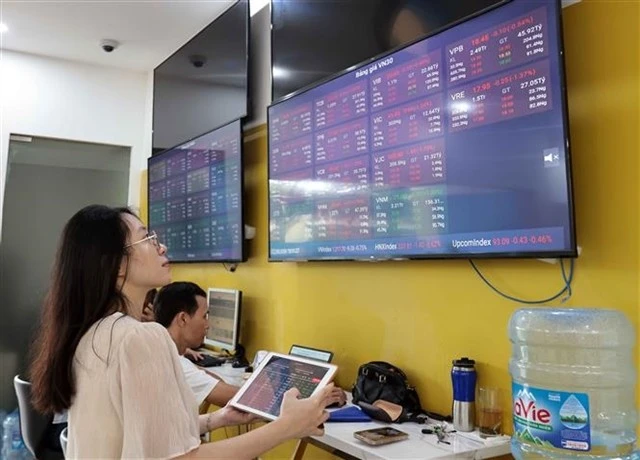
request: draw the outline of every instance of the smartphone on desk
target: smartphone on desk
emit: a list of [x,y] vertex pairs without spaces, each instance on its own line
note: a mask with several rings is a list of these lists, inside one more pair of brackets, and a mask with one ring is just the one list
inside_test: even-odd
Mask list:
[[378,428],[354,432],[354,437],[359,440],[371,445],[381,445],[403,440],[408,439],[408,434],[391,427],[381,427],[383,428]]

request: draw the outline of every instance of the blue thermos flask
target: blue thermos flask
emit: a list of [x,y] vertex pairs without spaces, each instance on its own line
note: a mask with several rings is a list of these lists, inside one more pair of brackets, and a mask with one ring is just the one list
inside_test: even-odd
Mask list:
[[453,360],[453,367],[451,372],[453,391],[453,423],[455,431],[468,432],[475,430],[475,391],[477,376],[475,368],[475,361],[463,356],[461,359]]

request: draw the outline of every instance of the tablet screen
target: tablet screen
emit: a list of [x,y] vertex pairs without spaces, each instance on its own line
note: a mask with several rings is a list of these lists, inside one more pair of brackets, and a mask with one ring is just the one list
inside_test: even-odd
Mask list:
[[234,399],[233,404],[257,411],[270,418],[278,418],[284,393],[291,388],[295,387],[299,390],[302,398],[306,398],[312,395],[319,386],[323,386],[328,382],[335,371],[335,366],[323,363],[315,362],[295,357],[270,353]]

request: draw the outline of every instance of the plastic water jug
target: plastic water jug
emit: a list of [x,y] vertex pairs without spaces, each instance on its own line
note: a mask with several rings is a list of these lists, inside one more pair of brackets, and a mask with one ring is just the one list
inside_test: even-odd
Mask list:
[[633,349],[635,338],[633,327],[622,312],[603,309],[571,309],[537,308],[517,310],[512,316],[509,325],[509,336],[512,343],[512,355],[509,366],[512,379],[514,434],[512,440],[512,454],[518,460],[541,459],[619,459],[623,460],[640,459],[635,449],[637,415],[635,403],[636,372],[633,360]]
[[19,413],[17,409],[7,415],[2,423],[3,429],[3,437],[1,456],[2,460],[17,460],[30,459],[32,457],[24,444],[21,437]]
[[0,459],[2,459],[2,455],[3,437],[4,430],[3,429],[3,422],[7,415],[6,411],[0,409]]

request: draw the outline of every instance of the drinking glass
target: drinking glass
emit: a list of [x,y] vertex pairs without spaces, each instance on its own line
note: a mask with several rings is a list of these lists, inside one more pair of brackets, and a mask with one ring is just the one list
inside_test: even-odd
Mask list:
[[479,430],[482,437],[496,436],[501,434],[501,429],[503,414],[503,409],[501,404],[500,389],[492,387],[478,387],[477,407],[478,417],[477,416]]

